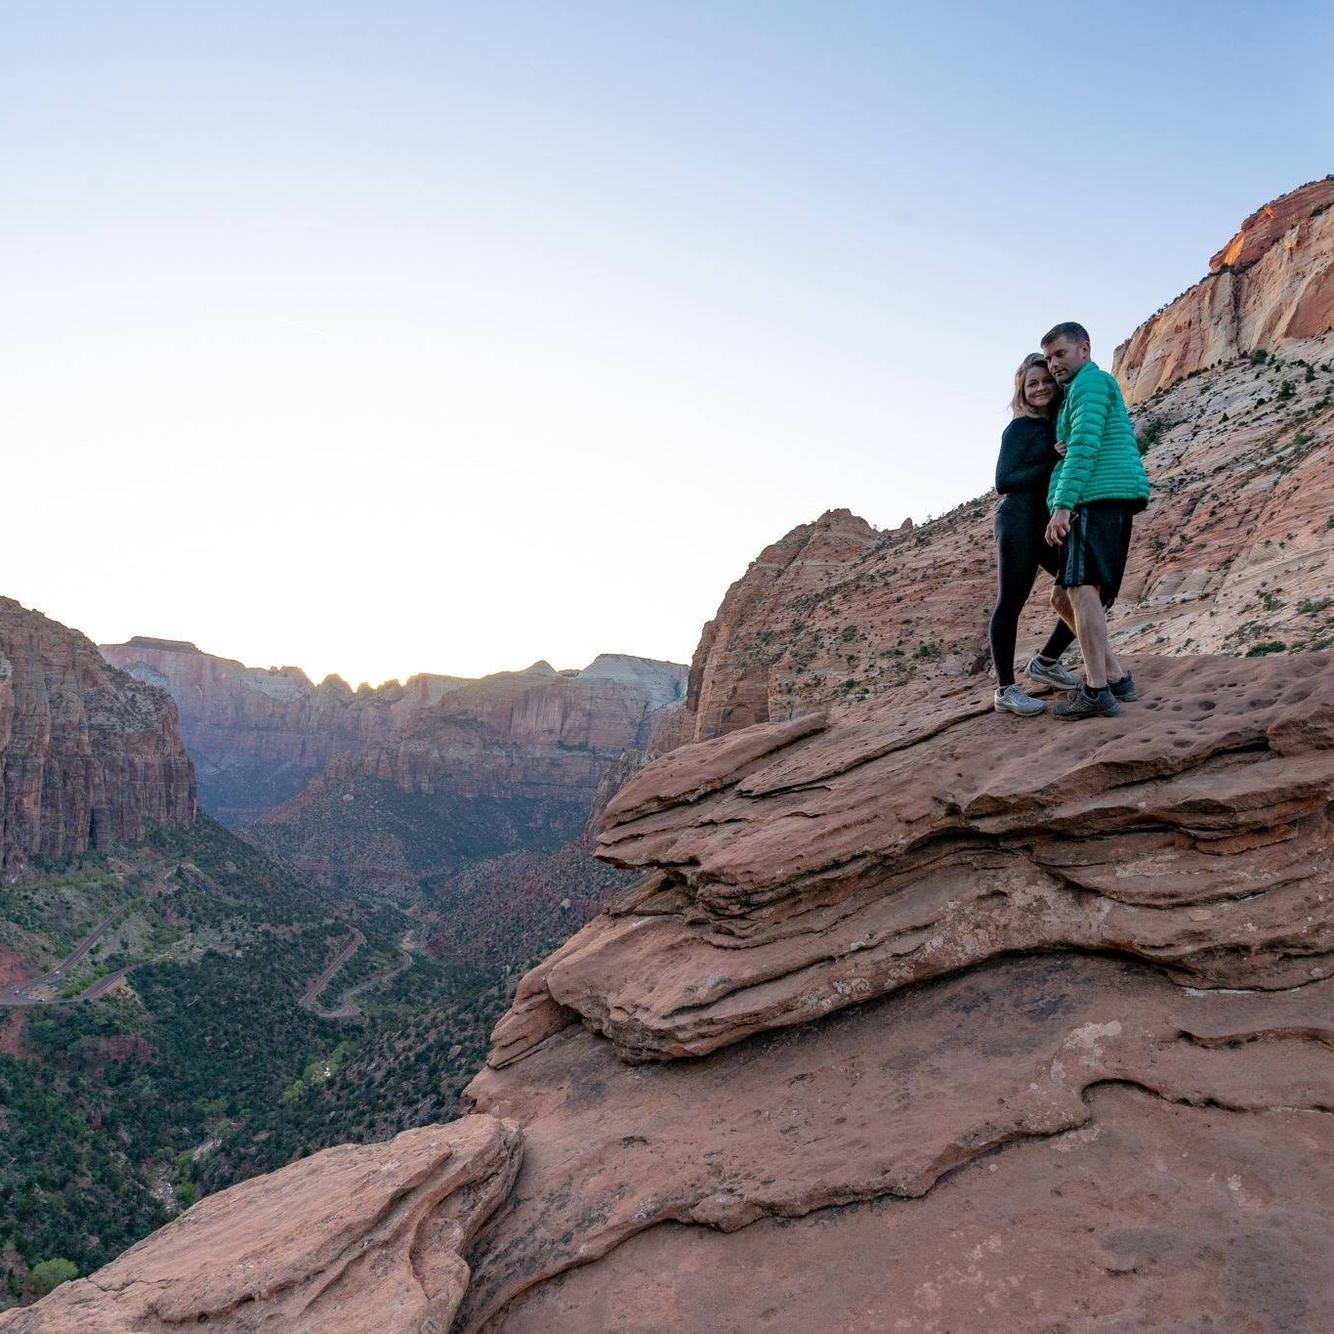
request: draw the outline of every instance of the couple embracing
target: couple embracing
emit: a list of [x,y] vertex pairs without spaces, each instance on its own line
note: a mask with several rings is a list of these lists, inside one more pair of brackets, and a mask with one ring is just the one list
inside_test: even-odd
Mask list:
[[[1057,324],[1041,341],[1042,352],[1027,355],[1016,374],[1012,421],[1003,434],[995,487],[1003,498],[996,517],[999,591],[990,626],[991,652],[997,676],[994,709],[1027,717],[1043,713],[1046,705],[1015,683],[1014,658],[1018,619],[1041,567],[1055,577],[1051,603],[1060,620],[1043,647],[1025,666],[1028,680],[1069,692],[1052,710],[1063,721],[1115,716],[1123,703],[1137,699],[1133,676],[1123,670],[1110,645],[1106,614],[1119,592],[1130,546],[1134,515],[1146,507],[1150,490],[1134,430],[1117,381],[1092,361],[1089,333],[1080,323]],[[1077,638],[1084,661],[1083,680],[1061,665],[1060,658]]]

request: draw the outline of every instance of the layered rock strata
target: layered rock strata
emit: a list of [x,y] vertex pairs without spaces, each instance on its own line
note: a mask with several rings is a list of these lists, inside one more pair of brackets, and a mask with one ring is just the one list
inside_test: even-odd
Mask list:
[[1296,988],[1334,972],[1334,845],[1328,808],[1334,789],[1334,658],[1315,654],[1243,664],[1225,658],[1136,660],[1145,700],[1111,725],[1076,729],[1053,724],[1023,735],[976,697],[924,691],[829,722],[820,715],[750,729],[671,753],[635,777],[609,807],[599,855],[650,874],[640,887],[586,927],[520,985],[515,1011],[498,1027],[492,1064],[505,1065],[575,1016],[612,1041],[625,1060],[666,1059],[706,1053],[765,1030],[793,1025],[1001,954],[1038,950],[1112,950],[1152,962],[1193,986]]
[[521,1158],[520,1134],[514,1125],[474,1115],[451,1124],[412,1129],[383,1144],[331,1148],[266,1177],[253,1179],[208,1198],[90,1278],[67,1284],[33,1309],[0,1315],[0,1329],[17,1334],[140,1334],[206,1324],[215,1331],[281,1330],[293,1334],[335,1334],[343,1331],[396,1330],[443,1334],[450,1326],[470,1278],[463,1254],[479,1226],[509,1192]]
[[1334,179],[1330,176],[1284,195],[1249,216],[1231,242],[1211,258],[1209,275],[1138,328],[1116,351],[1113,369],[1122,383],[1128,404],[1138,404],[1190,374],[1258,350],[1287,356],[1295,343],[1327,333],[1334,325]]
[[146,822],[179,823],[194,820],[195,786],[192,766],[181,741],[175,707],[165,692],[143,684],[104,662],[94,645],[83,636],[8,598],[0,598],[0,867],[20,867],[34,856],[60,857],[143,838]]

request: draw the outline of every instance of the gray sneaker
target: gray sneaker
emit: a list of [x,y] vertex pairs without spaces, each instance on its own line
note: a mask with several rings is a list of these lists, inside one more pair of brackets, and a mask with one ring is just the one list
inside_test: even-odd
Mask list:
[[1033,681],[1050,686],[1059,690],[1070,690],[1079,688],[1082,684],[1082,679],[1067,669],[1058,661],[1049,664],[1045,663],[1035,655],[1030,660],[1025,669],[1025,674]]
[[1067,695],[1064,701],[1056,704],[1053,709],[1054,717],[1064,720],[1082,720],[1095,717],[1114,717],[1120,714],[1120,706],[1113,694],[1106,688],[1091,696],[1083,687]]
[[993,707],[996,712],[1010,712],[1020,716],[1029,717],[1045,712],[1045,704],[1024,692],[1016,683],[1002,689],[997,689],[994,694]]
[[1109,681],[1109,688],[1119,702],[1135,702],[1139,698],[1132,674],[1127,672],[1125,676],[1116,681]]

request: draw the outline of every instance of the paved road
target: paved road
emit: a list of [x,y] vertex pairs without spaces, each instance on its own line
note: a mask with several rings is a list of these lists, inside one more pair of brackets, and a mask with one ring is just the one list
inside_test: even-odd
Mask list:
[[[56,968],[41,976],[0,990],[0,1007],[28,1007],[61,1002],[60,990],[71,973],[112,927],[120,922],[130,910],[128,906],[121,906],[85,936]],[[127,967],[98,980],[71,1000],[93,1000],[105,995],[127,972]],[[162,870],[149,892],[160,895],[178,867],[171,865]]]
[[409,931],[404,937],[400,947],[401,959],[398,964],[346,989],[341,995],[336,1009],[328,1010],[311,1007],[318,1016],[327,1019],[349,1019],[359,1017],[362,1012],[355,1002],[357,997],[392,980],[412,966],[415,945],[413,932]]
[[337,972],[365,943],[365,936],[357,927],[351,927],[352,934],[348,943],[308,986],[299,1003],[306,1008],[315,1009],[317,1013],[325,1013],[318,1010],[315,1003],[325,990]]
[[53,970],[37,978],[0,990],[0,1006],[18,1007],[33,1006],[48,1003],[59,998],[59,991],[70,972],[82,961],[97,942],[103,938],[108,930],[123,918],[126,909],[120,909],[100,923],[78,943],[73,951]]

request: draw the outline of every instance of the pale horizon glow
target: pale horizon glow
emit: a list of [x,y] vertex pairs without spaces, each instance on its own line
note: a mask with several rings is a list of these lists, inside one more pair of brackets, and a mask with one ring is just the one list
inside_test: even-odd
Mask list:
[[121,3],[15,1],[0,18],[3,317],[6,565],[0,591],[105,643],[142,635],[189,640],[222,657],[375,683],[427,671],[475,677],[544,659],[563,669],[610,651],[686,662],[727,587],[766,545],[829,508],[848,507],[882,528],[940,513],[988,489],[1014,365],[1056,319],[1083,319],[1103,365],[1136,324],[1204,274],[1208,256],[1262,202],[1330,170],[1325,88],[1334,46],[1334,10],[1303,0],[1275,12],[1237,4],[1066,6],[1063,12],[841,3],[525,4]]

